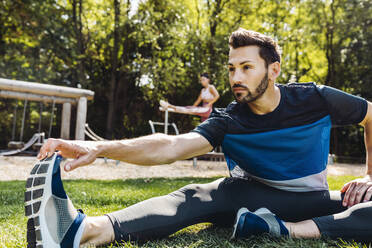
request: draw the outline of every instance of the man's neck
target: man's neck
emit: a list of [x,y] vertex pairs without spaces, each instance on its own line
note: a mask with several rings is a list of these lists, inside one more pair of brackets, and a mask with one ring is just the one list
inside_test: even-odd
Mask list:
[[270,86],[270,83],[269,86],[264,94],[258,99],[253,102],[248,103],[248,105],[253,113],[257,114],[258,115],[264,115],[269,113],[275,110],[278,106],[280,102],[281,96],[280,89],[273,82]]

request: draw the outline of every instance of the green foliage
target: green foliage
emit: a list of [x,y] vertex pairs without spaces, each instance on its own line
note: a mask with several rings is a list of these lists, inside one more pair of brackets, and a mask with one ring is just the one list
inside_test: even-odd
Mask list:
[[[80,85],[95,92],[95,100],[89,103],[87,121],[99,135],[111,138],[133,137],[151,133],[147,120],[160,120],[164,117],[158,109],[160,99],[166,99],[176,105],[189,105],[193,103],[201,89],[198,79],[201,72],[209,72],[221,97],[215,106],[224,107],[233,99],[229,87],[226,67],[229,49],[227,45],[229,34],[239,27],[255,30],[273,36],[282,48],[282,71],[279,83],[315,81],[320,84],[327,84],[370,99],[372,95],[369,85],[371,78],[371,57],[369,53],[372,47],[372,3],[367,0],[295,0],[208,0],[204,1],[188,0],[156,0],[138,1],[137,9],[130,0],[82,0],[66,0],[28,1],[0,1],[0,77],[76,87]],[[362,156],[364,152],[359,128],[347,128],[333,131],[332,152],[339,155]],[[11,137],[12,108],[16,101],[0,99],[0,134],[3,138],[0,143],[3,148]],[[191,130],[198,121],[198,117],[171,113],[169,121],[176,122],[182,133]],[[31,104],[27,120],[30,125],[25,131],[25,138],[30,137],[35,130],[38,108],[37,104]],[[59,136],[60,121],[57,117],[52,134],[55,138]]]
[[[162,178],[142,178],[144,179],[118,180],[105,181],[99,180],[68,180],[64,182],[66,191],[76,207],[83,209],[85,213],[91,216],[96,216],[122,209],[138,202],[149,198],[166,194],[171,192],[185,185],[193,183],[208,183],[216,178],[180,178],[176,179]],[[169,238],[149,242],[142,244],[128,242],[114,247],[227,247],[320,247],[362,247],[362,244],[352,242],[325,240],[274,238],[268,236],[260,236],[244,240],[230,241],[231,229],[213,227],[210,223],[202,223],[184,229],[174,234]],[[0,206],[0,247],[14,248],[17,247],[26,247],[26,225],[27,219],[24,215],[24,193],[25,181],[4,181],[0,183],[0,200],[2,203]],[[355,178],[351,176],[341,176],[337,177],[328,177],[331,190],[339,190],[343,184]]]

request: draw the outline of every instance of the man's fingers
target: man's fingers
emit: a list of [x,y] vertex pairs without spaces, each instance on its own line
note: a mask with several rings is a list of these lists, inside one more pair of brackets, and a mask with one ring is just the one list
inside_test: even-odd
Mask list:
[[354,198],[352,203],[351,201],[351,206],[359,203],[362,201],[362,198],[368,188],[368,185],[363,183],[359,184],[361,185],[357,185],[357,186],[354,190],[355,193]]
[[90,150],[87,145],[79,145],[79,142],[66,141],[58,139],[54,139],[50,138],[41,148],[39,153],[37,157],[40,160],[51,156],[56,152],[63,157],[67,158],[71,158],[75,159],[66,163],[64,167],[66,171],[70,171],[80,166],[87,165],[93,162],[96,157],[96,153],[95,149]]
[[342,203],[342,204],[345,208],[346,206],[350,207],[363,201],[363,202],[370,201],[372,196],[372,183],[371,179],[366,177],[367,178],[357,179],[352,181],[348,183],[347,183],[342,187],[341,192],[344,193],[344,197]]
[[41,160],[42,159],[52,156],[56,150],[57,146],[58,146],[59,142],[58,140],[52,139],[50,138],[41,148],[38,155],[37,154],[37,159]]
[[353,181],[349,186],[345,193],[343,201],[343,203],[342,203],[344,207],[348,206],[350,197],[351,197],[352,190],[354,189],[355,185],[355,184]]
[[346,192],[344,198],[343,202],[343,206],[348,206],[350,207],[363,201],[368,201],[371,199],[372,193],[372,187],[371,183],[359,182],[352,182]]
[[372,194],[372,186],[369,186],[368,190],[366,192],[363,202],[366,202],[371,200]]
[[37,159],[41,160],[42,159],[45,157],[46,149],[46,144],[44,144],[40,149],[38,155],[37,154]]
[[351,183],[352,182],[349,182],[345,184],[340,191],[342,192],[340,193],[345,193],[346,191],[349,187]]

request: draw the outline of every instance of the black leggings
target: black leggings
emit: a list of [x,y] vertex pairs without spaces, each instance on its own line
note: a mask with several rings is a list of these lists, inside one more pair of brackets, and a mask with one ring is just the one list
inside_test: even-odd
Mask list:
[[372,241],[372,202],[359,204],[347,210],[342,205],[342,196],[339,191],[289,192],[273,188],[251,179],[229,178],[223,178],[207,184],[191,184],[184,187],[167,195],[149,199],[126,208],[107,215],[113,224],[116,241],[136,240],[141,241],[165,237],[187,226],[203,222],[210,222],[220,226],[232,227],[238,208],[245,207],[252,211],[262,207],[268,208],[280,218],[286,221],[295,222],[309,219],[313,219],[319,228],[322,234],[335,238],[351,238],[364,241]]

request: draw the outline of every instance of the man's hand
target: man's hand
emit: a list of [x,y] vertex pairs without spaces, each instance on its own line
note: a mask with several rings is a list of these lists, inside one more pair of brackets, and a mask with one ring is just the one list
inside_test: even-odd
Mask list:
[[372,196],[372,180],[371,176],[366,176],[363,178],[356,179],[345,184],[341,190],[342,193],[345,193],[343,201],[343,206],[347,206],[350,207],[361,202],[365,202],[370,200]]
[[79,141],[73,141],[58,139],[49,138],[45,144],[41,148],[37,157],[40,160],[52,156],[54,152],[58,152],[62,157],[69,158],[73,158],[74,160],[67,162],[64,167],[65,171],[69,171],[81,166],[87,165],[95,161],[98,154],[98,150],[97,147],[96,142]]

